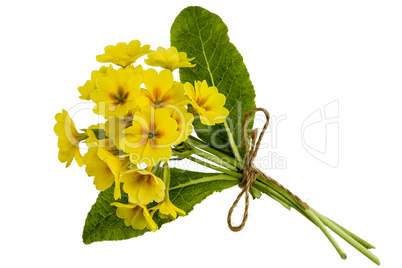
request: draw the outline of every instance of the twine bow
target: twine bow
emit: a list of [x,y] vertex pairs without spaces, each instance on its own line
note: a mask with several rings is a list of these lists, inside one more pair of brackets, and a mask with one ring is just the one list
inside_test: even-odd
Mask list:
[[[268,111],[263,108],[255,108],[246,114],[242,124],[242,142],[245,149],[244,163],[243,172],[243,177],[241,182],[239,186],[242,190],[237,197],[229,211],[227,221],[229,227],[232,231],[236,232],[241,230],[245,225],[248,218],[249,196],[249,191],[251,187],[259,175],[273,184],[284,190],[295,199],[300,203],[308,210],[309,206],[299,198],[275,180],[265,174],[260,170],[254,166],[253,162],[256,156],[262,140],[264,134],[268,126],[270,118]],[[261,111],[265,114],[266,120],[261,133],[257,139],[258,134],[258,130],[256,129],[251,130],[250,134],[251,142],[251,150],[247,143],[247,136],[246,138],[247,130],[247,123],[249,118],[258,111]],[[234,210],[241,198],[245,193],[245,208],[242,223],[237,226],[232,226],[231,220],[232,214]]]

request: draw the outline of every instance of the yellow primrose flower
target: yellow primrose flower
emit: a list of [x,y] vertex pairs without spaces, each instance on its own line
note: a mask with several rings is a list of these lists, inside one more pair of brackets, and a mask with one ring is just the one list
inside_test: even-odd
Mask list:
[[170,200],[168,196],[166,196],[164,200],[165,201],[163,201],[150,209],[151,210],[153,210],[152,216],[158,209],[159,211],[159,217],[163,219],[167,218],[176,219],[178,215],[180,216],[184,216],[186,215],[185,211],[182,210],[176,207]]
[[187,67],[193,67],[196,65],[189,62],[195,58],[187,58],[187,54],[184,52],[178,52],[175,47],[171,47],[166,50],[166,49],[162,47],[158,47],[156,51],[152,51],[148,53],[148,59],[144,60],[147,65],[152,66],[158,66],[172,71],[178,68]]
[[177,123],[175,119],[171,118],[167,109],[156,109],[149,107],[141,112],[137,112],[133,117],[132,124],[133,125],[122,131],[125,135],[119,143],[121,149],[127,153],[130,153],[130,161],[134,164],[139,164],[143,162],[149,166],[153,166],[160,161],[166,161],[170,158],[172,151],[171,147],[180,143],[180,134],[177,130]]
[[185,91],[187,95],[191,100],[190,104],[193,106],[195,112],[199,114],[201,122],[206,125],[214,125],[219,123],[223,123],[225,119],[229,114],[229,112],[224,106],[226,98],[223,94],[219,93],[217,88],[213,86],[210,88],[205,80],[203,82],[197,81],[195,83],[195,90],[193,85],[187,82],[184,86]]
[[158,225],[154,222],[147,208],[140,204],[124,204],[116,202],[110,204],[113,206],[117,206],[116,214],[120,219],[124,219],[125,226],[131,226],[135,229],[142,230],[146,228],[154,232],[158,229]]
[[193,129],[192,123],[194,119],[194,118],[193,114],[187,112],[187,109],[184,107],[173,107],[167,110],[171,111],[170,112],[170,116],[177,121],[177,130],[180,134],[179,140],[180,139],[182,140],[180,141],[185,141],[190,134],[192,133]]
[[85,170],[89,176],[94,176],[94,184],[97,190],[102,191],[108,189],[113,183],[115,179],[113,174],[108,165],[98,157],[97,152],[98,152],[97,148],[89,148],[87,153],[83,156],[83,162],[86,166]]
[[97,154],[100,159],[105,162],[111,171],[114,176],[115,185],[114,194],[114,198],[118,200],[121,196],[120,183],[119,177],[120,179],[120,174],[122,166],[122,162],[119,159],[119,158],[114,155],[104,148],[100,147],[98,150]]
[[96,88],[96,80],[99,76],[104,75],[105,75],[110,72],[113,68],[111,64],[109,67],[103,66],[98,70],[96,70],[92,71],[91,76],[91,80],[87,80],[85,84],[77,89],[79,90],[79,91],[81,95],[79,98],[85,100],[90,100],[90,95]]
[[[87,153],[83,156],[83,161],[86,166],[85,170],[89,176],[93,176],[94,178],[93,184],[95,185],[97,190],[102,191],[108,189],[115,181],[115,177],[114,173],[118,174],[119,165],[112,166],[113,172],[108,164],[101,159],[98,155],[98,148],[89,148]],[[122,165],[126,164],[122,161]],[[102,154],[102,152],[99,153]]]
[[123,42],[118,43],[116,46],[110,45],[105,47],[105,54],[100,55],[96,56],[96,61],[104,63],[110,62],[120,66],[125,67],[135,62],[139,58],[144,55],[149,51],[150,47],[149,45],[145,45],[141,47],[141,43],[137,40],[133,40],[127,44]]
[[[106,162],[101,159],[99,155],[104,159],[106,158],[101,155],[105,155],[103,150],[100,151],[96,148],[90,148],[83,158],[83,161],[86,166],[85,170],[89,176],[94,176],[94,184],[97,190],[102,191],[108,189],[116,180],[116,174],[123,173],[129,169],[129,160],[124,158],[115,157],[119,159],[120,164],[115,161],[110,161]],[[118,199],[120,195],[118,190],[116,190],[116,199]]]
[[155,109],[170,106],[185,106],[188,102],[188,98],[185,94],[183,84],[173,81],[173,73],[169,70],[163,70],[158,74],[156,70],[152,69],[149,69],[144,72],[143,81],[146,89],[141,90],[139,101],[139,106],[151,106],[155,108]]
[[98,190],[104,190],[110,187],[115,181],[114,198],[118,200],[121,196],[120,187],[120,174],[126,170],[129,163],[128,157],[119,157],[119,150],[113,145],[112,141],[108,139],[98,140],[91,129],[87,129],[88,136],[87,143],[89,148],[88,151],[84,156],[84,162],[86,166],[86,171],[89,176],[94,176],[94,184]]
[[127,171],[121,175],[120,181],[123,183],[123,190],[128,194],[129,202],[139,204],[146,205],[154,201],[159,202],[163,200],[165,195],[165,185],[161,179],[156,176],[151,172],[151,167],[146,169],[136,169]]
[[58,147],[59,149],[58,158],[61,163],[67,162],[66,167],[70,166],[71,162],[75,158],[78,165],[81,166],[83,165],[83,160],[79,150],[79,142],[85,139],[88,136],[84,133],[78,133],[75,127],[74,123],[68,114],[63,108],[62,113],[56,114],[55,119],[56,119],[56,123],[54,127],[54,131],[58,137]]
[[142,82],[142,79],[140,75],[134,75],[133,70],[129,68],[125,69],[121,68],[121,69],[111,71],[108,75],[98,77],[96,85],[98,88],[91,93],[91,98],[96,104],[93,111],[97,114],[104,115],[106,118],[110,116],[124,116],[131,110],[137,107],[138,103],[138,97],[140,90],[140,86]]

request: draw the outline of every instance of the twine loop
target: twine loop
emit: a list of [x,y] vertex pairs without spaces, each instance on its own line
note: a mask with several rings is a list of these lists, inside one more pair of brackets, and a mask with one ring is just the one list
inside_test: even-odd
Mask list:
[[[265,179],[275,185],[284,190],[300,203],[307,209],[309,208],[307,204],[280,184],[275,180],[263,173],[262,171],[255,167],[253,163],[256,156],[262,140],[264,134],[268,126],[270,118],[268,111],[263,108],[255,108],[246,114],[242,124],[242,142],[245,149],[243,172],[242,170],[243,178],[239,185],[242,189],[233,204],[229,210],[227,221],[229,227],[232,231],[236,232],[241,230],[245,225],[248,218],[249,198],[249,192],[258,175],[260,175]],[[258,137],[258,129],[254,129],[250,131],[251,145],[250,149],[247,142],[247,126],[248,120],[252,115],[259,111],[264,112],[266,120],[261,133]],[[237,226],[233,226],[231,220],[232,214],[235,208],[243,195],[245,195],[245,207],[243,217],[241,224]]]

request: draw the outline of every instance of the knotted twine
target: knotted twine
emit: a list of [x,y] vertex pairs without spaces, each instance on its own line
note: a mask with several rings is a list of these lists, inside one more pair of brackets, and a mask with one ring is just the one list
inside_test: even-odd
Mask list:
[[[246,114],[242,124],[242,143],[245,150],[244,160],[243,175],[242,182],[238,185],[242,189],[233,204],[229,211],[227,221],[228,225],[231,230],[235,232],[240,231],[244,227],[246,222],[248,218],[249,196],[249,191],[251,187],[255,181],[258,175],[260,175],[265,179],[285,191],[295,199],[307,209],[310,207],[298,197],[291,192],[275,180],[265,174],[260,170],[254,166],[253,162],[256,156],[262,140],[264,134],[268,126],[270,118],[268,111],[263,108],[255,108]],[[263,129],[257,140],[258,130],[254,129],[250,131],[251,144],[251,150],[247,143],[247,123],[249,118],[258,111],[262,111],[265,115],[266,119]],[[245,193],[245,208],[242,223],[238,226],[233,226],[231,222],[232,213],[237,205],[241,198]]]

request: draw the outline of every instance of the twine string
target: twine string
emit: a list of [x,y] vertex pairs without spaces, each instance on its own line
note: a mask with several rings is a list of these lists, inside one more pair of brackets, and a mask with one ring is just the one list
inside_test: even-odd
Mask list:
[[[257,155],[261,142],[269,123],[270,117],[268,111],[263,108],[255,108],[246,114],[242,124],[242,142],[245,149],[243,173],[243,177],[241,182],[238,186],[242,189],[233,204],[229,210],[228,215],[227,222],[230,229],[235,232],[239,231],[244,228],[245,225],[248,218],[249,198],[249,191],[256,179],[258,175],[261,175],[262,177],[278,187],[284,190],[301,204],[307,209],[310,207],[298,197],[291,192],[275,180],[263,173],[262,171],[255,167],[253,163],[255,158]],[[261,133],[258,137],[258,130],[254,129],[250,131],[251,145],[250,149],[247,142],[247,126],[248,120],[252,115],[259,111],[264,112],[266,120]],[[240,225],[236,226],[232,226],[232,214],[235,208],[243,195],[245,195],[245,207],[242,221]]]

